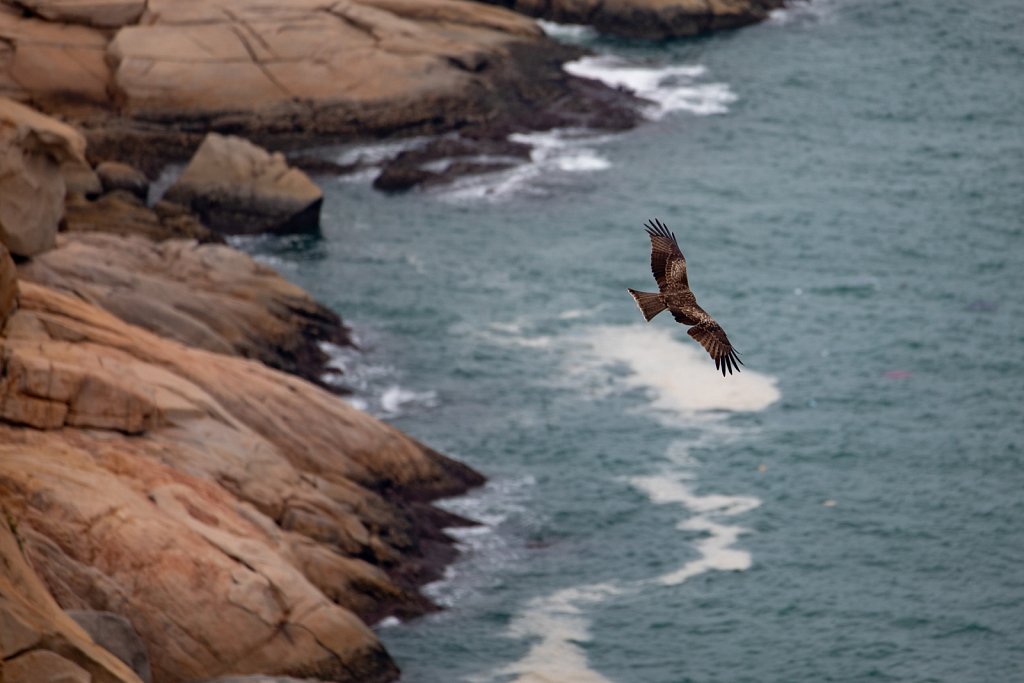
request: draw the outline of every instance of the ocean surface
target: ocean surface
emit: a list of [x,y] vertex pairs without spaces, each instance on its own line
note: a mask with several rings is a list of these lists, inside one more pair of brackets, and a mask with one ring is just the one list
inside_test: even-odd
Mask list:
[[[804,683],[874,681],[972,683],[1024,681],[1024,7],[1019,0],[813,0],[777,13],[761,25],[708,38],[651,44],[600,38],[585,28],[545,25],[560,40],[585,44],[597,53],[566,68],[634,89],[650,100],[646,123],[621,135],[565,130],[522,137],[535,147],[531,163],[436,190],[389,196],[371,190],[372,171],[350,178],[318,177],[326,192],[323,238],[249,238],[237,242],[337,309],[354,328],[361,353],[330,349],[358,405],[488,475],[488,486],[442,505],[483,523],[454,533],[465,552],[428,594],[448,609],[406,624],[387,619],[376,627],[410,683]],[[679,237],[697,299],[723,326],[747,363],[742,374],[723,378],[703,351],[665,314],[646,325],[625,289],[653,289],[644,220],[662,218]],[[323,151],[338,160],[373,156],[416,141]]]

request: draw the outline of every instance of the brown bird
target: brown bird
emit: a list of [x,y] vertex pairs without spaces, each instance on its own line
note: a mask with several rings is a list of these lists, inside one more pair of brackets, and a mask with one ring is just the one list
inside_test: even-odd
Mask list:
[[698,304],[688,284],[685,259],[678,245],[675,235],[656,218],[644,225],[652,241],[651,268],[660,292],[651,293],[628,289],[647,321],[667,308],[678,323],[690,326],[687,333],[705,348],[723,374],[738,372],[742,363],[723,329]]

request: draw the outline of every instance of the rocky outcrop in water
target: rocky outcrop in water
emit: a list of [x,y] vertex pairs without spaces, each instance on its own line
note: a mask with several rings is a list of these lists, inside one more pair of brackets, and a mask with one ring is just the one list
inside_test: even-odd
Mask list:
[[319,217],[323,194],[303,171],[289,166],[281,152],[272,154],[242,138],[211,133],[205,139],[183,172],[165,195],[166,199],[184,205],[196,213],[205,224],[222,233],[233,234],[319,232]]
[[736,28],[762,21],[767,18],[770,11],[783,6],[785,0],[482,0],[507,7],[528,15],[563,23],[593,25],[599,32],[628,37],[657,40],[698,35],[720,30]]

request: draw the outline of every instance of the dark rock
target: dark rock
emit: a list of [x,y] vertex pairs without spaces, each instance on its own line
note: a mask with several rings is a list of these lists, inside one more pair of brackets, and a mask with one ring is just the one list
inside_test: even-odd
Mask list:
[[16,267],[6,247],[0,242],[0,330],[1,332],[7,319],[12,312],[16,304],[17,288],[17,274]]
[[505,139],[485,136],[478,132],[475,137],[445,137],[437,139],[419,148],[404,151],[386,163],[382,171],[374,181],[374,188],[386,191],[402,191],[418,185],[427,186],[447,183],[461,176],[504,169],[529,159],[531,149],[529,145]]
[[319,217],[323,196],[319,188],[300,170],[290,167],[281,153],[272,154],[243,138],[210,133],[205,139],[181,175],[166,193],[166,198],[189,207],[198,214],[205,223],[221,233],[236,234],[311,232],[319,232]]
[[89,634],[93,641],[113,654],[132,669],[144,683],[152,683],[149,657],[146,647],[128,619],[112,612],[84,610],[67,610],[68,615]]
[[592,25],[599,32],[633,38],[658,40],[699,35],[715,31],[737,28],[765,20],[771,10],[784,6],[784,0],[483,0],[532,16],[562,23]]

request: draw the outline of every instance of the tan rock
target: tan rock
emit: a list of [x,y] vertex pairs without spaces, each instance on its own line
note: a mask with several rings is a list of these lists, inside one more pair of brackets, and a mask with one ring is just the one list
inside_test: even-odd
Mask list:
[[452,101],[460,101],[464,116],[474,105],[475,88],[492,79],[477,74],[490,60],[501,61],[512,42],[542,43],[544,37],[533,23],[504,10],[456,0],[404,1],[386,0],[298,0],[284,4],[269,4],[248,0],[152,0],[140,25],[120,30],[108,49],[116,86],[127,112],[134,116],[232,119],[253,131],[283,134],[301,127],[305,133],[356,132],[413,125],[424,120],[449,117]]
[[[0,401],[18,404],[27,398],[68,408],[64,428],[43,430],[0,424],[0,496],[23,528],[26,548],[59,602],[66,608],[108,610],[128,618],[146,643],[158,682],[202,678],[226,672],[292,675],[338,681],[385,681],[398,673],[372,633],[353,613],[380,614],[381,605],[417,603],[384,572],[415,550],[414,526],[403,508],[374,491],[422,491],[427,494],[462,488],[470,481],[456,466],[321,389],[251,361],[185,347],[124,323],[79,298],[71,298],[31,282],[21,282],[20,305],[0,338],[0,356],[5,364]],[[117,392],[148,401],[154,417],[137,436],[126,436],[122,423],[113,430],[71,428],[71,415],[80,410],[83,377],[103,390],[89,403],[99,415]]]
[[127,191],[143,200],[147,198],[149,187],[149,180],[141,171],[127,164],[114,161],[105,161],[98,164],[95,170],[101,182],[103,191],[108,192],[119,190]]
[[201,242],[222,242],[223,238],[209,230],[197,217],[184,207],[163,200],[152,207],[146,206],[137,195],[123,189],[116,189],[95,199],[90,199],[78,194],[68,195],[65,204],[64,231],[69,233],[102,232],[117,235],[141,236],[152,240],[191,239]]
[[66,190],[69,194],[75,194],[93,197],[99,195],[104,189],[97,173],[86,164],[75,162],[67,162],[62,164],[60,170],[65,182]]
[[4,662],[3,667],[5,683],[91,683],[91,677],[88,672],[70,661],[51,651],[45,650],[33,650]]
[[301,170],[290,167],[280,152],[272,154],[242,138],[209,133],[182,174],[165,195],[167,199],[185,205],[197,213],[204,223],[223,233],[312,232],[319,230],[319,214],[323,196],[319,188]]
[[[345,344],[347,332],[336,315],[272,270],[234,249],[215,244],[199,245],[191,241],[171,240],[158,244],[138,237],[122,238],[110,234],[61,234],[57,248],[39,256],[22,266],[21,277],[53,286],[105,308],[123,319],[196,348],[259,359],[268,365],[318,381],[324,359],[318,341]],[[69,206],[69,224],[75,228],[79,213]],[[94,206],[114,203],[113,194],[99,199]],[[110,214],[97,210],[93,220],[98,223]]]
[[24,16],[10,7],[11,11],[0,11],[0,96],[8,96],[18,100],[60,106],[68,111],[76,111],[85,106],[109,107],[111,74],[105,58],[108,39],[101,31],[87,27],[55,23]]
[[61,170],[63,163],[87,167],[84,157],[85,143],[83,136],[70,126],[6,98],[0,98],[0,240],[12,253],[22,256],[32,256],[53,246],[59,222],[63,214],[66,186]]
[[[5,683],[37,683],[48,680],[69,681],[90,680],[94,683],[142,683],[130,669],[110,653],[95,645],[84,631],[60,608],[24,556],[24,534],[32,531],[26,527],[18,526],[5,500],[0,525],[0,638],[0,655],[5,661],[0,665]],[[71,677],[48,679],[44,674],[59,674]]]
[[145,10],[146,0],[14,0],[17,4],[33,14],[54,22],[81,24],[99,28],[116,28],[136,22]]

